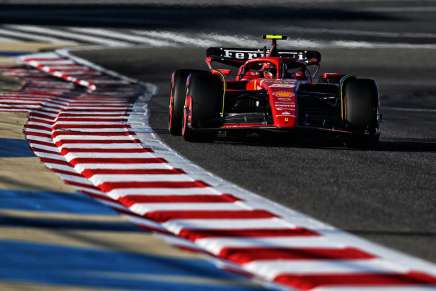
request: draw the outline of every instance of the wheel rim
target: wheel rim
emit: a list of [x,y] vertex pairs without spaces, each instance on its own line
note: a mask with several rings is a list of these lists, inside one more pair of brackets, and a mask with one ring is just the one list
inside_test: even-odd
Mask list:
[[170,96],[169,109],[169,118],[168,125],[170,131],[173,127],[173,113],[174,115],[173,110],[173,96]]
[[185,136],[188,134],[189,128],[191,126],[192,118],[192,100],[190,95],[186,96],[184,110],[183,114],[183,118],[182,135]]

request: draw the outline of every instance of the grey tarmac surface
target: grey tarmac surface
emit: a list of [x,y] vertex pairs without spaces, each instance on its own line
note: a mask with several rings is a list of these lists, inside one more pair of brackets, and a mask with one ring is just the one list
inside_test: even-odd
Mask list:
[[436,51],[405,49],[323,49],[323,71],[340,71],[377,79],[382,93],[382,107],[384,118],[381,144],[374,150],[349,150],[338,144],[327,144],[314,141],[294,143],[291,136],[281,135],[272,141],[253,137],[241,139],[222,138],[212,143],[187,143],[179,137],[170,136],[167,131],[168,90],[171,71],[180,68],[206,68],[203,64],[204,50],[189,48],[130,49],[113,49],[98,51],[82,51],[79,55],[106,67],[135,78],[159,85],[160,93],[152,99],[151,114],[151,125],[164,141],[184,156],[217,175],[282,204],[310,215],[355,234],[431,261],[436,262],[436,111]]

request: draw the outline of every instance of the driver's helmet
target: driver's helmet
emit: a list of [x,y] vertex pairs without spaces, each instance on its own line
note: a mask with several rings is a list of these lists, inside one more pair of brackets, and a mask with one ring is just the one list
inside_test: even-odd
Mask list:
[[266,78],[271,79],[275,76],[277,71],[275,65],[274,65],[270,63],[264,63],[262,67],[263,77]]

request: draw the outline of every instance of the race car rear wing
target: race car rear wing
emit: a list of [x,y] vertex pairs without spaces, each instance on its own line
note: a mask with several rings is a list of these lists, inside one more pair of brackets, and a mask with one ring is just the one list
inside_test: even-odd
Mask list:
[[[263,57],[268,57],[270,50],[247,48],[229,48],[215,47],[211,47],[207,49],[206,55],[208,59],[232,66],[239,66],[243,64],[246,60]],[[308,64],[319,64],[321,60],[321,55],[318,51],[302,50],[278,50],[277,53],[279,57],[288,58]]]

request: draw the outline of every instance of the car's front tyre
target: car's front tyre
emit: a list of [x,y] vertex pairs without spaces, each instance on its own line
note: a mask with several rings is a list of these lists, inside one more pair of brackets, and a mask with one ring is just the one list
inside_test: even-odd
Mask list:
[[223,95],[223,86],[220,77],[206,71],[198,71],[190,74],[187,80],[186,95],[183,116],[182,135],[186,141],[198,141],[209,140],[213,138],[214,132],[212,131],[207,132],[203,129],[218,127],[220,119],[220,113]]
[[185,102],[186,92],[186,85],[187,79],[190,74],[199,71],[197,70],[182,69],[184,70],[178,70],[174,72],[171,77],[170,93],[169,106],[169,113],[168,128],[171,135],[176,135],[180,136],[182,134],[183,110]]

